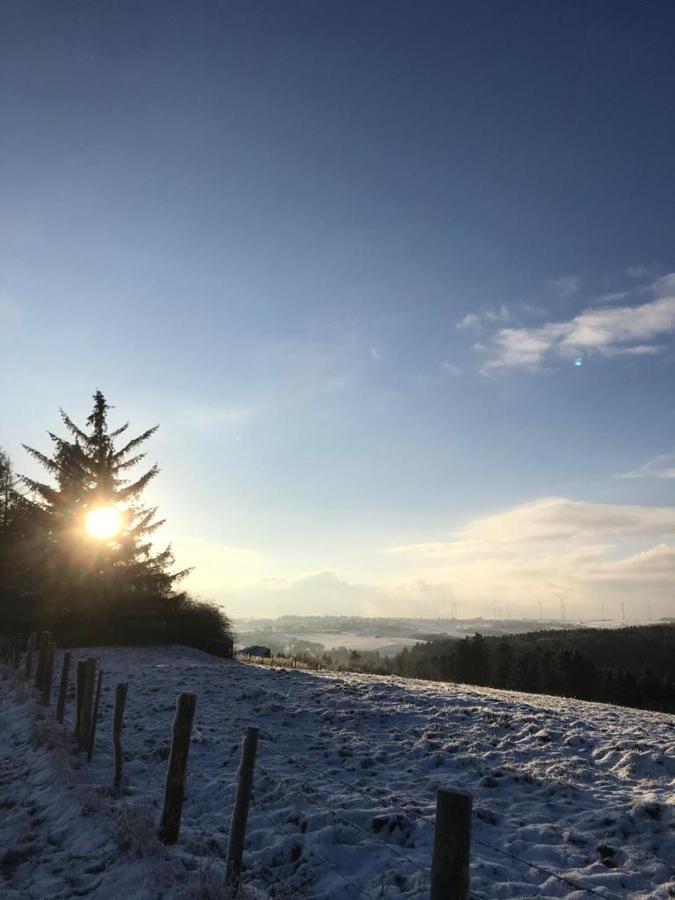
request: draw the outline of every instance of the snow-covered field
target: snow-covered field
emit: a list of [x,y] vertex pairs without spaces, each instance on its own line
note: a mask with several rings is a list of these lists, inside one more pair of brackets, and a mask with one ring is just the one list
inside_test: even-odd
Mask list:
[[[378,651],[384,656],[391,656],[397,654],[405,647],[410,647],[420,642],[419,639],[405,637],[370,635],[359,634],[354,632],[311,632],[295,635],[290,632],[280,632],[274,635],[277,642],[290,643],[295,639],[299,639],[322,644],[327,652],[338,648],[355,649],[361,651]],[[258,639],[253,631],[247,637],[246,644],[261,644],[265,645],[266,635]]]
[[[192,649],[175,648],[77,650],[74,658],[97,657],[106,675],[96,751],[91,765],[76,757],[62,732],[32,704],[20,701],[5,671],[0,678],[0,898],[199,898],[219,897],[242,733],[249,724],[261,729],[245,855],[245,898],[428,897],[436,787],[454,785],[473,792],[472,898],[666,898],[675,896],[675,717],[575,701],[391,678],[285,670],[215,659]],[[192,690],[198,697],[181,836],[175,849],[162,847],[153,836],[161,800],[177,693]],[[119,797],[111,795],[111,707],[116,682],[129,681],[125,736],[126,788]]]

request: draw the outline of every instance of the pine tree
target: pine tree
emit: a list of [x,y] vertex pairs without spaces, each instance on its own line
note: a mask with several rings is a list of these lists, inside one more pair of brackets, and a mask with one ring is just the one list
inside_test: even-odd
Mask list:
[[[69,434],[67,439],[48,432],[55,447],[51,456],[24,444],[26,450],[51,474],[54,484],[48,484],[23,476],[22,481],[29,489],[43,521],[40,557],[36,563],[43,575],[43,597],[53,625],[75,613],[82,619],[101,624],[130,620],[159,621],[175,601],[174,586],[188,571],[169,572],[174,560],[169,546],[155,553],[151,538],[164,521],[157,518],[157,509],[144,507],[141,501],[143,491],[160,470],[154,464],[135,480],[129,479],[130,471],[147,456],[140,448],[158,429],[155,425],[117,448],[118,439],[128,430],[128,423],[110,432],[108,425],[109,405],[101,391],[96,391],[92,411],[83,430],[61,409],[61,416]],[[88,529],[92,515],[103,510],[118,521],[118,531],[107,536],[92,536]]]
[[10,525],[12,513],[14,486],[12,472],[9,458],[5,452],[0,447],[0,542],[5,543],[8,539],[10,532]]
[[31,557],[27,550],[32,546],[38,510],[18,491],[16,481],[8,455],[0,449],[0,627],[11,631],[23,628],[31,620],[34,601],[33,569]]

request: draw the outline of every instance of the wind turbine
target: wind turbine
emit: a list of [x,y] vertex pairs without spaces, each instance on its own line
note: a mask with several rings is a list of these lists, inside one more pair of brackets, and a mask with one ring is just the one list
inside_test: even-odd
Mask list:
[[566,618],[566,601],[568,596],[568,592],[557,588],[554,584],[549,582],[549,586],[553,594],[560,601],[560,617],[562,622],[564,622]]

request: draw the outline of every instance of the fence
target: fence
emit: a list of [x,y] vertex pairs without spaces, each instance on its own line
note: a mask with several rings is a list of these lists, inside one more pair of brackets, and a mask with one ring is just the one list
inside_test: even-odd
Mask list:
[[[337,810],[321,800],[320,790],[305,781],[309,774],[319,786],[325,775],[304,759],[284,754],[258,742],[258,729],[248,727],[243,742],[225,860],[223,896],[234,899],[242,881],[242,866],[250,808],[274,829],[278,827],[251,791],[257,774],[260,787],[274,785],[283,791],[299,793],[312,809],[322,810],[332,821],[358,833],[361,847],[383,845],[377,832],[366,829],[343,810]],[[435,900],[468,900],[471,841],[472,797],[463,791],[439,789],[436,796],[436,817],[425,816],[409,807],[409,815],[434,829],[432,854],[426,865],[395,843],[386,842],[387,851],[397,856],[410,872],[411,885]],[[55,720],[64,729],[69,679],[72,669],[72,652],[63,653],[58,686],[54,684],[55,645],[48,631],[25,639],[18,636],[0,638],[0,661],[11,679],[24,686],[23,694],[49,708],[56,688]],[[197,696],[188,692],[178,695],[165,783],[163,806],[157,824],[157,834],[165,844],[174,844],[178,840],[188,773],[188,758]],[[91,657],[75,665],[75,705],[72,734],[75,747],[91,761],[95,750],[103,674],[95,658]],[[123,785],[123,724],[128,695],[127,682],[116,684],[110,736],[113,762],[110,785],[115,793]],[[607,896],[597,890],[473,837],[473,843],[537,871],[589,896]],[[343,883],[350,896],[375,897],[338,868],[315,847],[306,847],[306,852]],[[288,881],[288,873],[257,863],[273,883],[296,895],[298,889]],[[345,789],[373,800],[371,796],[352,782],[343,781]],[[282,767],[285,772],[297,770],[304,778],[293,780],[277,770]]]

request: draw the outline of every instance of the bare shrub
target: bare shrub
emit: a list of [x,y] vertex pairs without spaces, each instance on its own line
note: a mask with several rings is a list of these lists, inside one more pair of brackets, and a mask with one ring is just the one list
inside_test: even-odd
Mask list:
[[146,807],[137,807],[127,806],[118,810],[115,815],[115,838],[119,848],[124,853],[132,857],[141,858],[160,855],[163,851],[163,847],[157,836],[156,817],[152,810]]

